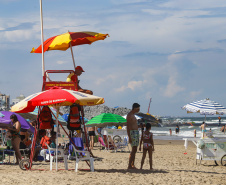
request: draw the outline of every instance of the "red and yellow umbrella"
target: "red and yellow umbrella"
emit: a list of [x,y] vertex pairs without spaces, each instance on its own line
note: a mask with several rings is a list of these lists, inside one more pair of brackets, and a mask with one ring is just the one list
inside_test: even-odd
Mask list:
[[21,113],[33,112],[37,105],[38,106],[50,105],[56,108],[57,109],[61,106],[69,106],[73,104],[74,103],[76,103],[82,106],[90,106],[102,104],[104,103],[104,98],[75,91],[64,89],[62,89],[58,87],[51,88],[51,89],[33,94],[24,99],[10,108],[12,112]]
[[[86,44],[91,44],[96,41],[100,40],[104,40],[107,36],[109,36],[108,34],[104,34],[95,32],[90,32],[86,31],[88,32],[69,32],[59,35],[52,37],[46,40],[43,45],[44,45],[44,53],[45,51],[54,50],[61,50],[65,51],[66,50],[72,46],[74,46]],[[32,53],[42,53],[42,45],[40,45],[37,49],[33,48],[31,52]]]

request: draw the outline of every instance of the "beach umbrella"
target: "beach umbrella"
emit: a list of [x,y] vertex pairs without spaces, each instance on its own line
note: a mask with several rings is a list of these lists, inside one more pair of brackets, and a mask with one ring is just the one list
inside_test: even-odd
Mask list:
[[191,103],[187,104],[181,108],[187,111],[187,113],[200,113],[201,115],[205,115],[205,121],[206,119],[206,115],[214,115],[219,114],[221,115],[226,114],[226,108],[221,105],[220,104],[210,100],[211,99],[207,98],[206,99],[198,101],[195,101]]
[[[56,120],[57,114],[56,109],[55,109],[52,107],[50,107],[50,108],[52,112],[55,116],[52,116],[53,120]],[[58,120],[59,121],[63,123],[66,123],[66,121],[59,113]],[[38,115],[39,109],[38,111],[38,107],[36,107],[33,112],[29,112],[31,113],[29,114]]]
[[[72,46],[76,46],[86,44],[91,44],[96,41],[100,40],[104,40],[108,35],[109,34],[105,34],[94,32],[85,31],[83,32],[68,32],[49,38],[45,41],[44,42],[44,52],[52,50],[61,50],[65,51],[66,50]],[[42,45],[41,45],[36,49],[32,49],[31,53],[42,53]]]
[[110,113],[103,113],[94,117],[86,123],[86,126],[89,127],[93,127],[95,126],[100,127],[120,125],[125,125],[127,121],[126,120],[126,119],[119,115]]
[[11,115],[14,114],[17,116],[19,123],[20,121],[21,127],[21,128],[26,129],[28,132],[33,133],[34,133],[34,129],[35,130],[27,120],[18,114],[17,114],[13,112],[5,111],[1,111],[0,114],[0,128],[6,128],[10,126],[12,126],[12,122],[10,118]]
[[[82,106],[86,105],[87,106],[102,104],[104,103],[104,98],[75,91],[64,89],[62,89],[58,87],[51,88],[51,89],[37,93],[31,95],[14,105],[11,109],[12,112],[22,113],[31,112],[38,106],[50,105],[54,107],[56,109],[57,115],[57,121],[56,119],[57,127],[57,131],[58,129],[58,119],[60,106],[69,106],[73,104],[74,103],[76,103]],[[56,145],[58,146],[58,133],[57,136],[57,141]],[[56,159],[57,159],[57,153],[58,148],[56,148]],[[57,160],[56,161],[56,171],[57,169]]]
[[87,106],[102,104],[104,103],[104,98],[99,97],[97,96],[91,95],[76,91],[66,89],[62,89],[58,87],[53,87],[51,89],[33,94],[29,96],[13,106],[12,106],[11,110],[12,112],[21,113],[33,112],[37,106],[52,105],[56,110],[59,115],[59,110],[58,110],[60,106],[69,106],[73,104],[74,103],[76,103],[82,106],[86,105]]
[[[68,49],[69,47],[71,50],[72,58],[73,60],[74,68],[76,67],[75,64],[74,57],[73,53],[72,46],[76,46],[86,44],[91,44],[96,41],[101,40],[103,40],[108,36],[110,35],[106,34],[98,33],[96,32],[85,31],[81,32],[67,32],[60,35],[54,36],[50,38],[47,39],[43,44],[43,50],[44,52],[54,50],[60,50],[64,51]],[[37,49],[33,48],[31,52],[32,53],[42,53],[42,45],[40,45]],[[43,67],[43,72],[44,70],[44,65]]]

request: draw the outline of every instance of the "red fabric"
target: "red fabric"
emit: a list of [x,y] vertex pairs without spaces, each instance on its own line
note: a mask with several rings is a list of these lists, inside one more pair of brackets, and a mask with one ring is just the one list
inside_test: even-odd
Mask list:
[[65,101],[73,103],[77,100],[75,97],[63,89],[60,89],[56,87],[55,88],[45,91],[43,91],[43,92],[32,99],[30,101],[32,102],[32,106],[50,105],[51,104],[65,102]]
[[47,149],[48,148],[46,144],[45,144],[46,142],[49,146],[51,143],[51,141],[49,137],[47,136],[43,136],[41,140],[40,145],[41,145],[43,149]]
[[[43,43],[44,45],[44,52],[48,50],[49,46],[55,38],[56,37],[58,36],[53,36],[55,37],[52,37],[48,39]],[[42,45],[41,45],[36,49],[35,49],[34,53],[42,53]]]

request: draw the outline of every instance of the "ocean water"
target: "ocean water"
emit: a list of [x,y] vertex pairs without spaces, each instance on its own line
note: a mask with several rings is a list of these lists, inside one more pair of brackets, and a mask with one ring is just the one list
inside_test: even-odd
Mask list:
[[[201,133],[200,126],[204,120],[206,118],[204,117],[166,117],[164,118],[159,118],[162,120],[161,127],[152,127],[151,131],[153,134],[154,139],[169,140],[180,140],[184,138],[194,138],[194,130],[196,130],[196,137],[201,137]],[[226,134],[220,131],[221,127],[226,124],[226,117],[221,117],[221,124],[222,125],[218,126],[219,122],[218,117],[207,117],[206,120],[207,127],[206,128],[207,132],[211,131],[212,132],[214,137],[226,137]],[[176,134],[175,131],[176,125],[179,125],[180,130],[179,134]],[[173,130],[172,131],[172,136],[170,136],[169,129]]]

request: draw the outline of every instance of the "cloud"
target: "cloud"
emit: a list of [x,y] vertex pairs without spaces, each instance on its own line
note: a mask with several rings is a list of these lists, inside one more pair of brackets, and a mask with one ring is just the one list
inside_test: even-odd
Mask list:
[[142,88],[142,87],[145,82],[146,81],[129,81],[127,85],[125,87],[124,85],[119,88],[116,88],[115,91],[118,92],[124,92],[124,91],[129,89],[133,91],[136,91],[138,89]]
[[104,83],[108,83],[115,80],[116,78],[116,76],[112,74],[108,75],[103,78],[99,78],[95,80],[95,84],[98,85],[100,85]]
[[19,25],[6,28],[2,30],[0,30],[0,32],[8,31],[23,30],[32,29],[34,25],[38,24],[34,22],[22,22],[24,23],[20,23]]
[[0,40],[4,41],[7,42],[5,41],[14,42],[19,42],[27,40],[30,40],[33,36],[33,31],[31,30],[17,30],[13,31],[7,31],[0,36]]
[[61,65],[67,63],[66,61],[57,61],[57,64]]
[[171,76],[170,75],[168,82],[168,86],[167,84],[166,90],[165,88],[163,95],[164,93],[164,96],[168,97],[172,97],[179,93],[180,92],[184,91],[186,89],[182,87],[181,87],[178,85],[177,84],[175,77]]
[[200,49],[192,50],[180,51],[176,51],[175,54],[179,54],[194,53],[209,52],[223,52],[226,50],[219,48],[209,48],[205,49]]
[[190,94],[190,99],[196,99],[198,95],[199,96],[202,92],[201,90],[197,91],[191,91]]

